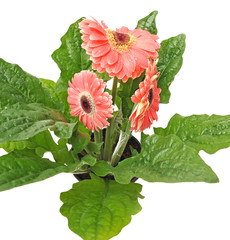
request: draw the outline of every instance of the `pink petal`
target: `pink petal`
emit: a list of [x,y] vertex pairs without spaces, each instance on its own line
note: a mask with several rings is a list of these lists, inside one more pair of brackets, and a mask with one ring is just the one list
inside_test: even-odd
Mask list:
[[96,48],[93,49],[92,54],[93,57],[99,57],[103,56],[108,53],[111,49],[112,48],[108,45],[104,45],[106,46],[100,46]]

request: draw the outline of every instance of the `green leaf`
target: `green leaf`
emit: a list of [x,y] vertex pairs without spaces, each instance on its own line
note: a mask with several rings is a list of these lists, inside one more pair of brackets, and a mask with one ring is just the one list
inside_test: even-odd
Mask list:
[[94,155],[95,154],[99,154],[102,146],[103,144],[103,142],[97,143],[90,141],[87,146],[86,149],[86,151],[90,154]]
[[48,151],[55,151],[59,149],[59,146],[54,142],[52,137],[49,131],[48,130],[43,132],[42,132],[27,140],[23,141],[4,142],[3,144],[0,144],[0,147],[4,148],[5,151],[9,152],[15,150],[21,150],[26,148],[30,149],[34,149],[38,147],[40,147]]
[[49,128],[55,131],[56,135],[61,138],[67,138],[71,137],[72,133],[75,123],[68,123],[64,117],[61,112],[45,107],[40,104],[33,103],[35,104],[16,104],[5,110],[0,113],[0,143],[11,141],[15,141],[26,140],[45,130]]
[[201,159],[196,150],[186,145],[175,135],[164,136],[152,135],[145,139],[142,148],[141,153],[137,156],[126,159],[118,164],[118,166],[114,168],[108,165],[99,162],[91,168],[97,175],[104,176],[110,173],[114,174],[117,182],[124,184],[129,183],[133,177],[138,177],[150,182],[165,182],[169,183],[180,182],[204,182],[213,183],[218,182],[218,178],[209,166]]
[[10,152],[14,150],[21,150],[26,148],[30,149],[34,149],[38,146],[35,143],[27,140],[23,141],[17,141],[5,142],[1,144],[0,143],[0,148],[3,148],[6,152]]
[[111,133],[110,140],[111,138],[110,142],[111,146],[115,146],[113,145],[117,142],[120,132],[120,131],[123,121],[122,107],[120,107],[118,111],[113,113],[114,117],[112,118],[111,125]]
[[159,60],[157,64],[157,71],[161,73],[160,74],[157,80],[158,82],[158,87],[161,88],[160,101],[162,103],[168,103],[170,98],[170,93],[169,88],[175,77],[175,76],[179,71],[182,65],[183,60],[182,56],[184,52],[185,48],[185,37],[184,33],[179,35],[168,39],[161,42],[161,46],[159,52]]
[[63,108],[62,104],[63,105],[60,101],[60,95],[57,94],[55,90],[56,88],[56,84],[55,82],[51,80],[45,79],[40,78],[40,80],[42,84],[42,85],[44,88],[48,88],[50,91],[54,100],[58,102],[60,110],[61,109]]
[[84,18],[80,18],[80,19],[75,22],[76,23],[71,24],[68,30],[65,35],[60,39],[62,43],[59,49],[55,50],[53,54],[52,55],[53,60],[56,62],[61,71],[61,74],[59,79],[57,82],[56,87],[56,91],[59,92],[67,91],[68,85],[68,81],[70,81],[76,72],[77,73],[81,71],[81,70],[88,69],[91,67],[91,61],[89,60],[89,56],[87,55],[85,50],[81,47],[82,42],[79,24]]
[[230,146],[230,115],[223,116],[215,115],[210,116],[205,114],[203,115],[195,115],[184,117],[176,113],[171,119],[168,124],[168,125],[165,129],[161,128],[154,128],[155,133],[159,135],[166,136],[170,134],[174,134],[178,136],[184,143],[194,148],[198,151],[203,150],[208,153],[212,154],[221,149],[226,148]]
[[72,136],[70,140],[69,138],[69,142],[72,144],[73,148],[73,149],[76,154],[82,152],[88,144],[90,141],[90,137],[88,133],[85,133],[78,130],[79,131],[75,131]]
[[151,135],[146,134],[143,132],[141,132],[141,145],[142,145],[147,137]]
[[118,234],[124,226],[130,223],[131,219],[131,216],[136,214],[142,209],[138,202],[138,198],[143,198],[140,193],[142,188],[141,184],[132,183],[125,185],[119,184],[112,180],[110,181],[102,179],[91,174],[92,179],[79,182],[74,184],[71,190],[61,193],[61,201],[64,203],[60,210],[63,216],[68,217],[69,228],[85,240],[107,240]]
[[16,103],[41,103],[48,107],[54,108],[58,108],[58,104],[54,102],[50,89],[43,87],[40,80],[24,71],[17,65],[8,63],[2,59],[0,59],[0,110],[4,109],[7,107]]
[[152,34],[156,35],[157,33],[157,29],[155,19],[156,21],[156,17],[158,13],[158,11],[154,11],[152,12],[147,16],[139,20],[137,25],[136,28],[139,29],[139,28],[145,30],[149,31]]
[[69,166],[65,166],[54,162],[49,161],[48,159],[40,157],[31,151],[16,151],[0,157],[0,191],[8,190],[9,189],[27,184],[32,183],[46,179],[60,173],[65,172],[73,172],[77,168],[77,164],[73,164]]
[[88,154],[86,155],[80,160],[86,164],[91,165],[91,166],[95,165],[96,161],[96,158]]
[[117,99],[121,100],[121,104],[117,105],[120,109],[119,105],[120,107],[121,105],[123,117],[127,119],[128,119],[132,112],[133,106],[134,104],[131,99],[132,96],[139,87],[139,85],[145,78],[145,70],[139,77],[135,79],[131,79],[131,78],[125,83],[124,84],[121,80],[120,82],[120,86],[119,86],[117,94],[119,98]]

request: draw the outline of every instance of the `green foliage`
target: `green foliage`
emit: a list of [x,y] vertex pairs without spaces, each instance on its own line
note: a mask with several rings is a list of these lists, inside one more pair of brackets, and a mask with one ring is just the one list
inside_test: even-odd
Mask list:
[[142,146],[141,152],[139,155],[126,159],[118,164],[118,166],[114,168],[107,163],[98,162],[92,169],[97,175],[104,176],[110,173],[114,174],[116,179],[119,183],[126,184],[134,177],[138,177],[150,182],[165,182],[169,183],[180,182],[199,182],[201,181],[211,183],[218,182],[218,178],[209,166],[201,159],[196,150],[186,145],[176,135],[163,136],[153,135],[146,138]]
[[92,180],[85,180],[74,184],[71,190],[68,191],[61,194],[61,200],[63,204],[60,211],[64,216],[68,218],[69,228],[85,240],[98,240],[100,239],[107,240],[118,234],[124,226],[126,226],[131,220],[131,216],[136,214],[142,209],[138,202],[138,198],[143,198],[140,193],[142,188],[141,184],[131,183],[127,185],[122,185],[112,180],[110,181],[102,179],[94,175],[91,175]]
[[158,13],[158,11],[154,11],[150,13],[150,14],[143,18],[139,20],[137,26],[136,25],[137,30],[138,28],[149,31],[152,34],[156,35],[157,33],[156,21],[156,17]]
[[50,151],[54,151],[58,150],[58,145],[54,142],[52,137],[48,130],[45,131],[40,133],[39,133],[33,137],[27,140],[23,141],[19,141],[5,142],[2,144],[0,144],[0,148],[1,146],[5,151],[9,152],[15,150],[21,150],[26,148],[30,149],[34,149],[38,147],[40,147]]
[[174,79],[175,76],[181,68],[183,60],[182,56],[184,52],[185,48],[185,37],[184,33],[179,35],[168,39],[161,42],[161,46],[159,52],[159,60],[157,64],[157,71],[160,72],[160,76],[158,78],[158,88],[161,88],[160,101],[162,103],[168,103],[170,98],[170,93],[169,88]]
[[26,140],[45,130],[49,128],[55,131],[56,135],[61,138],[68,138],[72,136],[72,132],[75,125],[75,123],[68,123],[62,113],[56,110],[51,109],[40,104],[35,103],[31,104],[16,104],[1,112],[0,117],[0,143],[15,141]]
[[0,59],[0,111],[11,105],[18,103],[39,103],[51,108],[58,108],[58,104],[53,101],[52,93],[51,93],[50,89],[43,87],[41,81],[37,78],[31,75],[24,71],[17,65],[8,63],[2,59]]
[[85,50],[81,48],[82,41],[81,36],[79,25],[79,23],[85,18],[80,18],[80,19],[75,22],[76,23],[71,24],[68,30],[65,35],[60,39],[62,43],[59,49],[55,50],[53,54],[52,55],[53,60],[56,62],[61,71],[61,74],[59,79],[57,82],[56,87],[56,91],[59,92],[66,91],[68,87],[68,81],[70,81],[74,75],[76,73],[80,72],[80,71],[85,69],[89,69],[91,65],[91,60],[90,62],[89,57],[86,53]]
[[75,131],[72,136],[69,140],[69,141],[72,145],[73,146],[73,150],[76,154],[82,152],[86,147],[90,141],[90,137],[88,133],[84,133],[80,131]]
[[168,124],[168,125],[165,129],[161,128],[154,128],[155,133],[159,135],[166,136],[170,134],[174,134],[178,136],[184,143],[194,148],[198,151],[203,150],[208,153],[212,154],[221,149],[226,148],[230,146],[230,115],[222,116],[214,115],[208,116],[210,115],[195,115],[184,117],[176,113],[171,119]]
[[46,179],[60,173],[65,172],[73,172],[77,168],[77,164],[74,164],[67,166],[52,162],[45,158],[41,158],[32,151],[28,150],[26,151],[15,151],[8,154],[0,157],[0,191],[8,190],[9,189],[27,184],[32,183]]
[[141,143],[142,145],[145,140],[149,135],[144,133],[145,132],[141,132]]

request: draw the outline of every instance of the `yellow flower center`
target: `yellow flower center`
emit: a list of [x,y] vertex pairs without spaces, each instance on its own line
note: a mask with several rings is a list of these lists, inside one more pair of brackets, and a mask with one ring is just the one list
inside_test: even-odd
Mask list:
[[128,33],[121,33],[114,31],[110,29],[107,29],[107,35],[110,45],[114,47],[113,48],[119,51],[119,52],[123,52],[128,50],[133,43],[134,43],[136,39],[135,38],[132,34]]

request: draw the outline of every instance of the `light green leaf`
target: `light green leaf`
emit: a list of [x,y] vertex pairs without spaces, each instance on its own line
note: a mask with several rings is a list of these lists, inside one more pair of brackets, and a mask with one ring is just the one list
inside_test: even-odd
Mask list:
[[41,103],[48,107],[57,108],[58,104],[54,102],[50,89],[44,88],[41,83],[39,79],[31,75],[24,71],[17,65],[9,63],[0,58],[0,110],[4,109],[7,107],[16,103]]
[[221,149],[226,148],[230,146],[230,115],[223,116],[215,115],[210,116],[205,114],[203,115],[195,115],[184,117],[176,113],[171,119],[168,124],[168,125],[165,129],[161,128],[154,128],[155,133],[159,135],[166,136],[170,134],[174,134],[178,136],[184,143],[194,148],[198,151],[203,150],[208,153],[212,154]]
[[91,166],[95,165],[96,161],[96,158],[88,154],[86,155],[80,160],[86,164],[91,165]]
[[68,85],[68,81],[69,81],[73,78],[74,74],[80,72],[81,70],[88,69],[91,67],[91,61],[89,60],[89,56],[87,55],[85,50],[81,47],[82,42],[79,24],[84,18],[81,18],[71,25],[66,33],[61,39],[62,44],[61,45],[59,49],[55,50],[53,54],[52,55],[53,60],[56,62],[61,71],[61,74],[59,79],[57,82],[56,87],[56,91],[59,92],[67,91]]
[[145,132],[141,132],[141,144],[143,144],[143,143],[148,136],[151,136],[148,134],[143,133]]
[[158,11],[154,11],[150,13],[150,14],[143,18],[139,20],[137,25],[136,28],[139,29],[139,28],[145,30],[149,31],[152,34],[156,35],[157,33],[156,22],[155,22],[157,14],[158,14]]
[[176,135],[170,135],[165,137],[156,135],[152,135],[145,139],[144,144],[143,142],[141,153],[137,156],[126,159],[118,164],[118,166],[114,168],[108,164],[103,164],[99,162],[94,166],[93,165],[92,170],[96,175],[104,176],[110,173],[114,174],[117,182],[124,184],[129,183],[133,177],[138,177],[150,182],[165,182],[169,183],[180,182],[204,182],[213,183],[218,182],[218,178],[209,166],[201,159],[196,150],[186,145]]
[[1,144],[0,143],[0,148],[3,148],[6,152],[10,152],[14,150],[21,150],[26,148],[33,149],[37,147],[38,146],[34,143],[29,141],[30,140],[27,140],[23,141],[17,141],[5,142]]
[[182,56],[184,52],[185,48],[185,37],[184,33],[179,35],[168,39],[161,42],[161,46],[159,52],[159,60],[157,64],[157,71],[161,73],[160,74],[157,80],[158,82],[158,88],[161,88],[160,101],[162,103],[168,103],[170,98],[170,93],[169,88],[175,77],[175,76],[181,68],[183,60]]
[[118,234],[124,226],[130,223],[131,219],[131,216],[136,214],[142,209],[138,202],[138,198],[143,198],[140,194],[142,188],[141,184],[131,183],[127,185],[122,185],[112,180],[108,181],[95,176],[91,175],[92,179],[79,182],[74,184],[71,190],[68,191],[61,194],[61,200],[63,204],[60,211],[64,216],[68,218],[69,228],[85,240],[107,240]]
[[16,104],[5,110],[0,113],[0,143],[12,141],[17,141],[26,140],[45,130],[49,128],[55,131],[56,135],[61,138],[67,138],[71,137],[72,133],[75,123],[68,123],[62,113],[58,111],[42,106],[44,105],[33,103],[35,104]]
[[32,183],[46,179],[60,173],[65,172],[74,172],[77,168],[77,164],[74,164],[67,166],[52,162],[45,158],[40,157],[31,151],[27,150],[28,151],[16,151],[0,157],[0,191],[8,190],[9,189],[27,184]]

